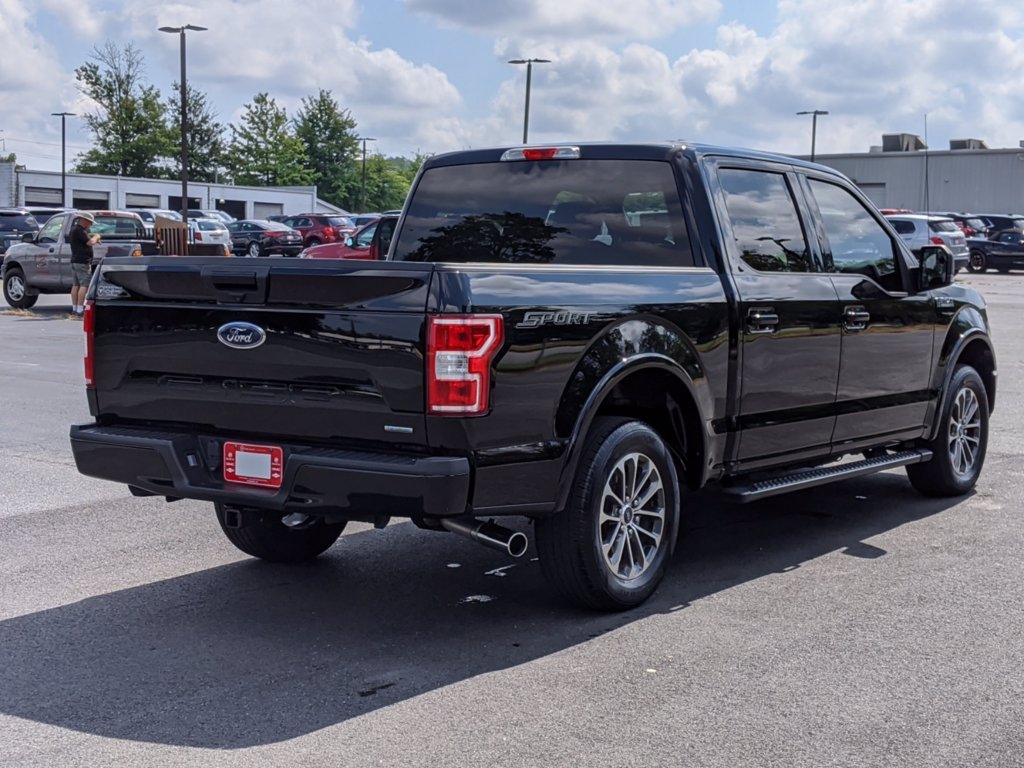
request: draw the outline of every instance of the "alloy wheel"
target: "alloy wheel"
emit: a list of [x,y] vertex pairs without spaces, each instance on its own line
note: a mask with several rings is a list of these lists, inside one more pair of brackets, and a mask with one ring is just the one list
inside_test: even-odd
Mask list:
[[960,476],[966,476],[972,472],[979,456],[982,426],[979,401],[973,390],[964,386],[957,394],[950,412],[948,427],[948,447],[950,460],[953,471]]
[[666,511],[666,494],[661,476],[654,462],[646,455],[634,452],[623,456],[610,472],[601,496],[598,532],[600,547],[607,567],[619,578],[625,580],[637,579],[645,573],[654,561],[663,541]]

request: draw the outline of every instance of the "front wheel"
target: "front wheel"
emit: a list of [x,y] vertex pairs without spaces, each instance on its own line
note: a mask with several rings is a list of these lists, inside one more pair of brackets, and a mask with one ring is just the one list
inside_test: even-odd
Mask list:
[[662,438],[644,422],[615,418],[598,418],[587,437],[567,507],[557,514],[536,520],[536,539],[542,570],[550,585],[561,595],[585,607],[612,612],[637,607],[654,593],[667,571],[675,545],[679,522],[678,481],[674,461]]
[[24,275],[20,269],[12,268],[7,271],[3,284],[3,291],[6,302],[12,307],[18,309],[28,309],[35,305],[38,300],[38,294],[30,292],[25,281]]
[[334,544],[345,528],[345,522],[329,524],[321,521],[306,528],[292,529],[282,523],[280,514],[261,511],[250,511],[248,523],[242,527],[228,527],[226,509],[221,503],[215,504],[218,522],[229,541],[244,553],[267,561],[292,563],[310,560],[321,554]]
[[970,253],[967,267],[970,272],[975,273],[984,273],[987,269],[987,261],[986,256],[981,250],[972,250]]
[[250,242],[247,248],[247,256],[255,258],[261,256],[261,248],[258,242]]
[[315,246],[321,244],[321,240],[315,237],[314,237],[305,242],[305,247],[310,247]]
[[945,497],[963,495],[972,489],[980,476],[986,453],[989,422],[989,407],[986,390],[980,376],[973,367],[962,365],[957,367],[943,399],[938,432],[926,445],[933,453],[932,459],[925,463],[908,465],[906,469],[911,483],[918,491],[928,496]]

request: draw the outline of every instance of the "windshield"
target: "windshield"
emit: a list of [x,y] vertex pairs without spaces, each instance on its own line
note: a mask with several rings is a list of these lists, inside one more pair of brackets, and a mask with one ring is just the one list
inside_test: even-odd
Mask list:
[[939,232],[961,232],[960,228],[951,220],[938,220],[929,222],[929,227],[932,231]]
[[665,161],[577,160],[501,162],[436,167],[425,171],[413,193],[394,255],[395,260],[499,263],[555,263],[692,266],[693,262],[672,166]]

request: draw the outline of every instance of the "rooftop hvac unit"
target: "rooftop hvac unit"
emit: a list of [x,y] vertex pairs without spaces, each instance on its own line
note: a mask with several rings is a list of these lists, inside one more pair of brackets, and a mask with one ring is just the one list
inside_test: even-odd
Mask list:
[[907,133],[899,133],[897,134],[883,134],[882,139],[882,147],[884,152],[910,152],[922,150],[926,150],[927,146],[919,136]]
[[977,139],[952,139],[949,146],[950,150],[985,150],[989,148],[983,140]]

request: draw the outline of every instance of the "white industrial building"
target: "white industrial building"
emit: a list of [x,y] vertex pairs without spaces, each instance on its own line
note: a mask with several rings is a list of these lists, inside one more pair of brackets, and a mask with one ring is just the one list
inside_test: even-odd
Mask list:
[[[138,208],[181,210],[181,180],[163,180],[71,173],[64,176],[65,193],[62,197],[62,174],[58,172],[17,169],[14,163],[0,162],[0,206],[38,206],[69,207],[88,210],[120,210]],[[222,210],[237,218],[265,218],[270,215],[317,212],[345,214],[344,210],[318,199],[316,186],[276,187],[254,187],[190,181],[188,185],[189,207]]]
[[951,140],[949,149],[929,150],[919,136],[911,134],[888,134],[883,136],[883,143],[864,153],[816,155],[816,162],[835,168],[853,180],[879,208],[899,208],[920,211],[953,211],[987,213],[1024,213],[1024,141],[1019,148],[988,148],[984,141],[975,139]]

